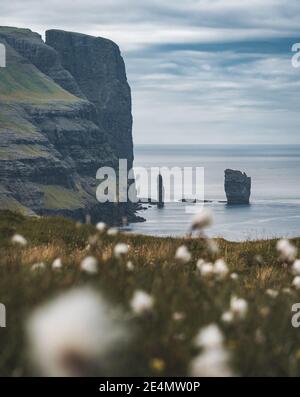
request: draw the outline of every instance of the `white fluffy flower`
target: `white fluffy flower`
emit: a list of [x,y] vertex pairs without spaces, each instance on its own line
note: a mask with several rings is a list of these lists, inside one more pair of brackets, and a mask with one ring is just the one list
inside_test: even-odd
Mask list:
[[116,228],[109,228],[107,231],[107,235],[112,236],[116,236],[118,233],[118,229]]
[[272,298],[276,298],[278,296],[279,292],[273,289],[267,289],[266,292],[266,294]]
[[37,263],[36,263],[31,266],[31,270],[34,271],[43,270],[47,267],[46,266],[44,262],[39,262]]
[[27,245],[27,241],[22,235],[18,234],[14,234],[12,238],[11,237],[11,242],[15,244],[18,244],[22,246],[26,246]]
[[80,268],[83,271],[89,274],[96,274],[98,271],[98,262],[96,258],[92,256],[87,256],[81,261]]
[[205,278],[205,277],[209,277],[213,275],[214,271],[214,267],[212,263],[207,262],[207,263],[201,259],[199,260],[198,260],[196,265],[199,272],[201,276]]
[[296,289],[300,289],[300,276],[296,276],[293,280],[292,284]]
[[239,319],[243,319],[246,315],[248,311],[248,304],[246,300],[241,298],[238,298],[234,296],[234,297],[231,298],[230,305],[230,309],[234,316],[235,317]]
[[103,232],[106,230],[106,223],[102,222],[98,222],[96,225],[96,229],[100,232],[102,233]]
[[133,271],[134,270],[134,266],[132,262],[133,261],[127,261],[126,266],[128,271]]
[[292,268],[292,273],[295,275],[300,275],[300,260],[298,259],[293,263]]
[[125,339],[126,333],[124,329],[111,314],[111,309],[101,296],[89,289],[79,289],[70,291],[58,297],[36,310],[28,319],[27,328],[31,358],[37,369],[45,376],[87,376],[99,374],[99,368],[105,368],[110,353],[118,343]]
[[176,251],[175,258],[178,262],[180,262],[184,264],[189,262],[191,259],[191,254],[188,250],[186,246],[182,245],[183,246],[178,247]]
[[196,337],[195,342],[196,346],[202,348],[202,352],[194,359],[192,361],[190,365],[190,375],[196,377],[222,377],[233,376],[229,363],[230,358],[229,354],[223,345],[224,341],[223,335],[218,326],[214,324],[212,324],[200,330],[200,331]]
[[134,313],[140,315],[144,313],[149,312],[152,310],[154,304],[154,300],[152,296],[145,292],[141,290],[136,290],[138,291],[135,291],[130,303],[131,308]]
[[282,239],[278,241],[276,247],[280,255],[280,259],[284,261],[291,262],[295,261],[297,254],[297,248],[289,242],[290,241],[286,239]]
[[231,272],[230,278],[233,280],[237,280],[238,278],[238,274],[234,272],[232,274]]
[[196,347],[211,348],[219,347],[223,344],[224,340],[222,332],[216,324],[210,324],[199,331],[195,339],[194,343]]
[[201,354],[200,354],[193,359],[191,363],[189,372],[191,377],[230,377],[235,376],[229,365],[230,360],[230,356],[228,352],[223,348],[211,349],[206,350]]
[[197,230],[195,229],[201,230],[208,227],[212,224],[213,220],[212,211],[208,209],[203,208],[200,212],[195,215],[192,221],[192,230]]
[[215,262],[214,267],[214,272],[218,279],[223,279],[228,275],[229,271],[228,267],[224,260],[220,259],[219,259]]
[[123,243],[119,243],[115,245],[114,250],[114,256],[117,258],[121,258],[121,257],[126,255],[127,254],[129,250],[129,246],[127,244]]
[[221,319],[224,323],[231,323],[234,319],[233,313],[231,311],[227,311],[223,313]]
[[53,261],[52,265],[52,269],[58,269],[62,268],[62,263],[61,258],[57,258]]

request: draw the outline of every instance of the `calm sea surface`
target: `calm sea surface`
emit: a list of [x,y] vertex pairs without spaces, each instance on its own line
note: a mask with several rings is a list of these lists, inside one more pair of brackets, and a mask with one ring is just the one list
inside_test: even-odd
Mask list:
[[[221,236],[231,240],[239,240],[287,236],[286,237],[300,236],[300,145],[289,146],[247,145],[135,145],[135,167],[188,167],[204,167],[205,177],[205,199],[214,201],[204,205],[213,210],[214,214],[214,226],[207,232],[211,236]],[[183,235],[187,232],[192,215],[185,212],[185,204],[178,202],[165,204],[164,209],[158,209],[154,206],[150,207],[145,211],[141,211],[141,215],[145,218],[147,222],[129,225],[132,232],[162,236],[178,236]],[[243,171],[252,177],[251,206],[228,206],[224,203],[218,202],[226,199],[224,191],[224,172],[225,168],[230,168]]]

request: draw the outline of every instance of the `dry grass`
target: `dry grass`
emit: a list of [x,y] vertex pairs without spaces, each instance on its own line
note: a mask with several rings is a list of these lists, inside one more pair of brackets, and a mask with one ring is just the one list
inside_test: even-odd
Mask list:
[[[238,243],[232,243],[219,239],[219,257],[224,257],[231,270],[239,274],[238,280],[227,279],[221,282],[201,280],[196,271],[196,261],[200,258],[213,261],[218,257],[209,252],[206,241],[202,239],[174,239],[121,234],[115,237],[99,234],[97,243],[92,244],[97,229],[90,225],[76,227],[74,222],[61,218],[27,218],[8,212],[1,212],[0,217],[0,301],[7,306],[7,329],[1,329],[0,348],[0,375],[29,375],[33,374],[26,357],[26,341],[24,337],[24,323],[31,310],[58,292],[77,286],[88,284],[101,291],[114,305],[119,307],[126,313],[130,313],[129,302],[136,289],[144,289],[155,298],[155,306],[152,316],[132,321],[133,337],[126,356],[129,362],[126,368],[133,375],[187,375],[189,363],[195,354],[192,341],[198,330],[203,326],[213,322],[221,327],[226,337],[226,344],[232,355],[232,364],[236,373],[247,376],[300,376],[299,350],[300,346],[300,332],[291,326],[291,305],[299,300],[299,291],[286,292],[285,288],[290,287],[293,277],[278,261],[274,240]],[[245,298],[249,304],[249,312],[245,320],[232,326],[225,325],[221,320],[222,313],[227,310],[232,294]],[[130,246],[128,257],[134,264],[134,271],[127,271],[124,261],[117,261],[112,254],[113,247],[121,240]],[[93,277],[80,273],[79,262],[87,255],[94,255],[99,261],[99,273]],[[192,254],[192,260],[186,265],[176,263],[174,259],[176,248],[184,243]],[[27,238],[29,244],[21,250],[11,245],[10,238],[16,231]],[[59,271],[51,271],[51,264],[56,257],[62,258],[63,268]],[[45,262],[47,267],[45,271],[34,272],[30,270],[32,263]],[[173,312],[183,312],[186,319],[177,322],[173,320]],[[265,294],[268,288],[276,289],[280,293],[275,299]],[[164,364],[158,373],[151,363],[161,359]],[[300,249],[300,238],[293,241]],[[258,333],[264,337],[257,339]]]

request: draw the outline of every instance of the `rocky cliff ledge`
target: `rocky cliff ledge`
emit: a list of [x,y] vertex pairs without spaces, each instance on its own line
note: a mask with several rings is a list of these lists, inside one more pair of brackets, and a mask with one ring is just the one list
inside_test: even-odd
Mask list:
[[225,190],[227,198],[227,204],[249,204],[249,202],[251,191],[251,178],[241,171],[228,169],[225,172]]
[[125,216],[131,221],[140,220],[135,215],[135,206],[126,203],[119,207],[113,204],[98,204],[95,193],[98,182],[95,177],[98,168],[105,165],[117,167],[119,158],[127,158],[130,165],[133,159],[131,100],[130,89],[127,82],[124,63],[117,45],[105,39],[54,30],[47,32],[47,45],[38,34],[26,29],[0,27],[0,42],[6,44],[7,54],[7,67],[0,70],[0,208],[17,209],[24,213],[39,214],[57,214],[82,219],[89,213],[95,222],[101,219],[112,224]]

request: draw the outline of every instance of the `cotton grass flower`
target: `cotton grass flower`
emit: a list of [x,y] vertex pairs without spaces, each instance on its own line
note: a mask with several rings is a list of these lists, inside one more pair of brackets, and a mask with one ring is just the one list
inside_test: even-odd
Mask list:
[[199,272],[200,276],[204,278],[208,278],[212,276],[214,273],[214,267],[212,263],[206,262],[204,260],[200,259],[201,260],[198,260],[196,265]]
[[134,270],[134,266],[132,262],[133,261],[127,261],[126,266],[127,270],[129,271],[133,271]]
[[52,265],[52,269],[56,270],[61,269],[63,265],[62,266],[62,262],[61,258],[57,258],[53,261]]
[[138,291],[135,291],[133,296],[130,302],[130,305],[133,312],[138,315],[141,315],[145,313],[149,313],[153,309],[154,301],[153,297],[144,291],[140,290],[136,290]]
[[102,375],[109,362],[110,354],[127,336],[126,330],[112,314],[112,310],[102,297],[92,290],[84,288],[72,290],[59,296],[36,310],[29,318],[27,324],[27,331],[30,357],[36,368],[45,376],[89,376]]
[[296,276],[293,280],[292,284],[293,288],[294,286],[297,290],[300,289],[300,276]]
[[211,254],[216,255],[219,253],[219,247],[216,241],[212,239],[208,239],[207,242],[207,246],[208,250]]
[[231,311],[227,311],[223,313],[221,317],[221,320],[225,323],[229,324],[233,322],[234,318],[234,316],[232,312]]
[[224,340],[223,335],[218,326],[214,324],[212,324],[201,330],[196,337],[195,344],[198,347],[202,347],[202,352],[195,358],[191,362],[189,371],[191,376],[196,377],[226,377],[233,376],[233,373],[229,365],[230,355],[224,347]]
[[127,254],[129,250],[129,246],[127,244],[123,243],[118,243],[114,248],[114,256],[119,259],[123,257]]
[[293,264],[291,269],[293,274],[296,276],[296,275],[300,275],[300,261],[298,258]]
[[191,259],[192,258],[191,254],[185,245],[181,245],[183,246],[178,247],[175,254],[175,259],[179,262],[183,264],[184,264],[188,263]]
[[115,236],[118,235],[118,229],[116,228],[109,228],[107,231],[107,235],[111,236]]
[[228,275],[229,271],[228,267],[224,260],[223,259],[219,259],[215,262],[214,267],[214,274],[216,275],[217,279],[222,280]]
[[280,259],[283,261],[289,262],[290,263],[295,261],[297,254],[297,248],[289,242],[290,241],[286,239],[282,239],[278,241],[276,247],[277,250],[280,255]]
[[233,296],[231,299],[230,304],[230,310],[233,314],[234,318],[240,319],[244,319],[245,318],[248,311],[248,304],[246,300],[244,299]]
[[200,211],[200,212],[195,215],[192,221],[191,229],[194,230],[200,230],[200,231],[212,225],[213,219],[212,211],[208,209],[204,208]]
[[27,245],[27,241],[22,235],[18,234],[14,234],[11,239],[11,241],[14,245],[15,244],[22,246],[26,246]]
[[87,256],[81,261],[80,266],[81,271],[85,272],[92,275],[92,274],[96,274],[98,271],[98,262],[96,258],[92,256]]
[[210,348],[219,347],[223,344],[224,340],[222,332],[216,324],[210,324],[199,331],[194,341],[194,345],[197,347]]
[[96,225],[96,229],[101,233],[103,233],[106,229],[107,225],[106,227],[106,223],[102,222],[98,222]]
[[279,292],[273,289],[267,289],[266,292],[267,295],[272,298],[276,298],[278,296]]
[[45,270],[46,268],[46,264],[43,262],[39,262],[34,264],[31,266],[31,271],[36,271]]
[[236,280],[238,279],[238,274],[234,272],[230,274],[230,278],[235,281]]

